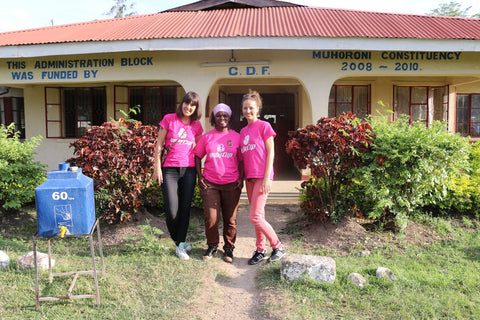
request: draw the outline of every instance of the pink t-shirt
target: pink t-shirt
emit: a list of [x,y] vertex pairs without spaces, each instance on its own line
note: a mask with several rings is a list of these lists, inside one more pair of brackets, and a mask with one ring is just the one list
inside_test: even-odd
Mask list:
[[239,175],[238,164],[241,160],[240,145],[240,135],[236,132],[232,130],[225,132],[220,132],[214,129],[213,129],[200,138],[194,150],[195,155],[202,159],[205,155],[206,156],[204,165],[203,176],[209,181],[216,184],[226,184],[234,182],[239,179]]
[[[265,165],[267,158],[267,153],[265,143],[268,138],[277,136],[269,122],[258,120],[242,128],[240,133],[241,139],[241,152],[243,157],[245,174],[245,179],[258,178],[263,178],[265,173]],[[273,181],[274,172],[273,174],[273,167],[270,177]]]
[[159,124],[162,127],[167,131],[165,141],[165,146],[168,147],[172,146],[163,165],[165,167],[194,167],[195,165],[193,150],[194,148],[196,137],[201,135],[203,133],[203,129],[199,121],[196,121],[192,123],[184,124],[180,118],[174,113],[170,114],[166,114]]

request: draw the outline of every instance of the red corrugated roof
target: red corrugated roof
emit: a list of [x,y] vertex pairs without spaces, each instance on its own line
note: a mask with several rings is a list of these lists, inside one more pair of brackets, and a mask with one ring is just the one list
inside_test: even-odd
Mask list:
[[166,12],[144,15],[41,28],[10,32],[0,33],[0,46],[99,41],[115,41],[149,39],[229,37],[317,37],[340,38],[394,38],[427,39],[480,39],[480,19],[474,18],[445,17],[435,16],[385,13],[340,9],[309,7],[270,7],[268,8],[231,9],[222,10]]

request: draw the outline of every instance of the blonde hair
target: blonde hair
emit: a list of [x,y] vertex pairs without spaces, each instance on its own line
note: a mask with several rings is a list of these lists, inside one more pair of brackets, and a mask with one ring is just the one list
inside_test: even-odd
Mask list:
[[259,112],[259,114],[262,108],[262,99],[259,93],[256,91],[249,89],[248,93],[243,95],[242,102],[242,106],[243,104],[243,102],[248,100],[252,100],[256,102]]

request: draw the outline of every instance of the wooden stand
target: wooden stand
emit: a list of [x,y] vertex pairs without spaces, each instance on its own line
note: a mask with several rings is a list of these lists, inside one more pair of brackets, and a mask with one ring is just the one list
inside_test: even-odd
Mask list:
[[[39,311],[39,301],[55,301],[69,299],[73,299],[96,298],[97,306],[100,306],[100,298],[97,273],[102,273],[103,277],[105,278],[102,243],[101,238],[99,222],[97,219],[89,234],[83,235],[66,235],[62,238],[59,236],[39,236],[36,233],[33,237],[34,267],[35,267],[35,287],[36,311]],[[92,270],[82,271],[77,271],[58,273],[52,273],[51,254],[51,239],[55,238],[58,239],[64,239],[73,238],[76,237],[84,237],[89,239],[92,262]],[[48,238],[48,248],[49,274],[49,282],[53,283],[53,277],[60,276],[73,276],[72,282],[65,296],[53,297],[40,297],[39,292],[38,274],[37,251],[37,240],[41,238]],[[92,274],[95,284],[95,294],[79,295],[72,295],[73,288],[79,275],[82,274]],[[97,230],[99,255],[100,255],[101,269],[97,271],[95,259],[95,251],[93,237],[95,230]]]

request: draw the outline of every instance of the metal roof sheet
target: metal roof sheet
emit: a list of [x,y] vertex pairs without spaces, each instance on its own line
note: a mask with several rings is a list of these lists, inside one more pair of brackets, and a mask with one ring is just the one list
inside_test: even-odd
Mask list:
[[480,40],[480,19],[476,18],[445,17],[435,16],[370,12],[366,11],[312,7],[268,7],[266,8],[249,8],[203,11],[185,11],[165,12],[127,17],[17,31],[0,33],[0,46],[31,45],[76,42],[93,42],[159,39],[246,37],[307,37],[352,38],[453,39],[461,39]]

